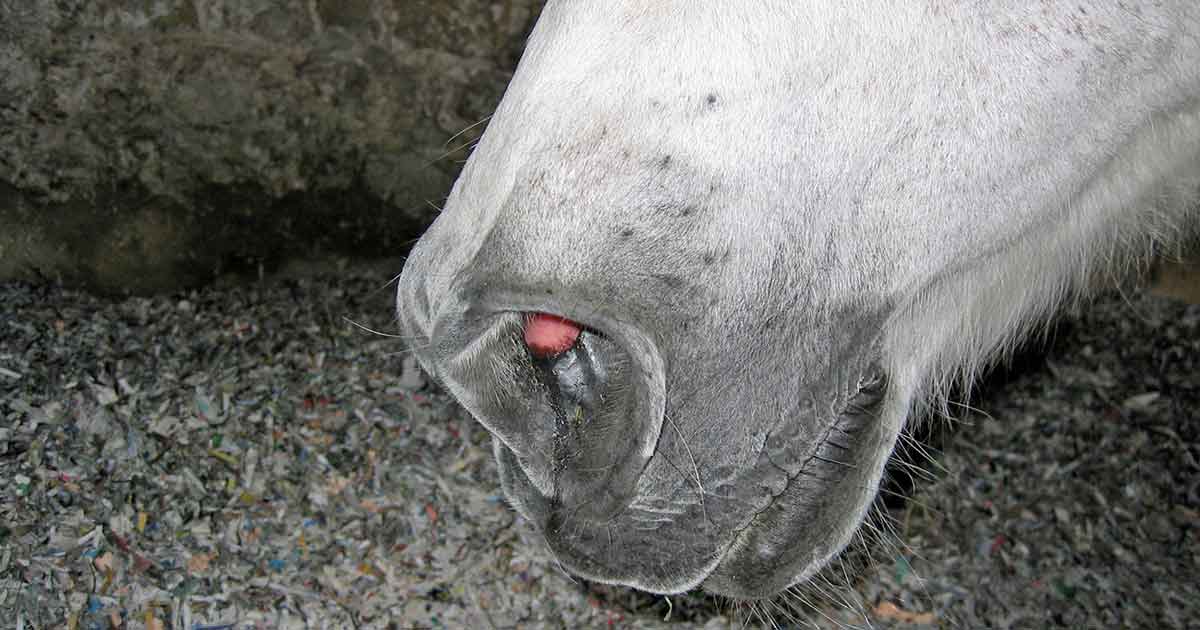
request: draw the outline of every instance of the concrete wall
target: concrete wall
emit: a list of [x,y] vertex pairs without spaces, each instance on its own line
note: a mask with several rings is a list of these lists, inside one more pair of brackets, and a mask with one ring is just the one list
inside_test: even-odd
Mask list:
[[274,267],[290,259],[335,255],[396,256],[421,231],[445,196],[484,120],[498,101],[543,2],[533,0],[0,0],[0,279],[44,275],[106,291],[154,292],[206,282],[224,271]]

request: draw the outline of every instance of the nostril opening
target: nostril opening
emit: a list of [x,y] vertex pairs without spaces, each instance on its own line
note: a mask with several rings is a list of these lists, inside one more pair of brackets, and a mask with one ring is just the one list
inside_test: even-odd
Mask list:
[[[614,342],[598,332],[567,319],[551,315],[535,314],[526,318],[525,334],[534,372],[548,396],[547,402],[554,415],[553,459],[556,473],[574,476],[582,471],[565,472],[568,467],[601,470],[610,465],[620,449],[610,449],[605,436],[622,421],[627,420],[622,412],[606,407],[606,394],[613,386],[613,377],[625,374],[623,353]],[[558,480],[572,486],[582,483],[586,485],[597,481],[594,471],[587,474],[588,480],[579,479],[569,483],[564,477]],[[556,353],[550,354],[539,349],[551,346]]]
[[604,330],[543,311],[510,311],[487,313],[468,321],[479,322],[445,366],[447,380],[467,406],[495,435],[505,487],[526,486],[546,510],[562,510],[577,519],[604,523],[629,505],[642,473],[655,450],[662,419],[662,366],[655,349],[639,332],[617,322],[601,321]]
[[613,358],[600,356],[603,352],[600,347],[608,342],[589,330],[584,330],[570,348],[555,356],[534,359],[534,365],[552,396],[551,404],[560,416],[573,418],[577,422],[584,416],[590,417],[600,412],[601,394],[608,385],[608,364]]
[[574,321],[558,316],[546,313],[531,313],[526,316],[524,328],[524,341],[533,356],[540,359],[551,358],[565,352],[574,346],[582,330],[582,326]]

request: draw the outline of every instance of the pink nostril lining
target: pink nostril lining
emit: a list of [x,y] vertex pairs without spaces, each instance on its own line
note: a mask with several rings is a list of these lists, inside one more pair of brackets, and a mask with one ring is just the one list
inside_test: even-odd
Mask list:
[[524,340],[534,355],[541,358],[550,357],[564,352],[572,347],[576,341],[582,328],[578,323],[558,316],[544,313],[534,313],[527,315],[524,332]]

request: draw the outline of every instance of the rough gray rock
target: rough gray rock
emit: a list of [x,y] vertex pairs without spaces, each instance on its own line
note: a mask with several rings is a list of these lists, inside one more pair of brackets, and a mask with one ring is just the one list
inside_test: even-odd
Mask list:
[[435,0],[57,0],[52,2],[0,1],[0,278],[44,273],[110,290],[150,291],[200,281],[231,268],[265,265],[315,253],[394,254],[420,230],[447,192],[467,151],[502,93],[542,3],[538,0],[440,2]]

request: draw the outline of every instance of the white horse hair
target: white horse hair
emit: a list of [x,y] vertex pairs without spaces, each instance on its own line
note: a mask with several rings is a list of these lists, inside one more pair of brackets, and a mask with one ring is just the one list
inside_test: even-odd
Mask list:
[[[591,578],[668,594],[696,587],[737,597],[764,597],[812,576],[846,545],[864,517],[901,430],[922,404],[938,400],[955,379],[967,380],[1073,297],[1132,275],[1197,232],[1200,191],[1200,3],[1190,0],[1138,3],[1092,0],[1071,3],[823,2],[549,1],[511,85],[437,221],[413,251],[400,282],[397,309],[421,361],[493,433],[505,491],[570,570]],[[523,346],[521,326],[531,311],[561,315],[584,327],[575,346],[560,356],[540,359]]]

